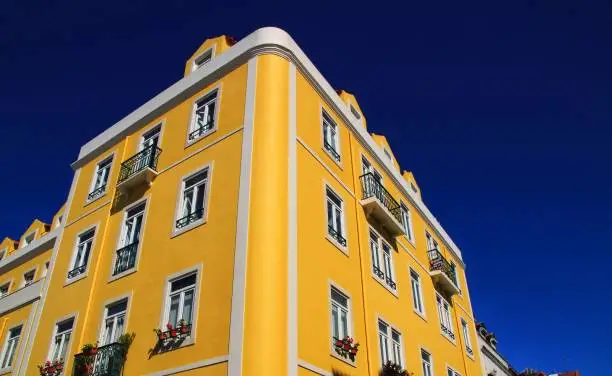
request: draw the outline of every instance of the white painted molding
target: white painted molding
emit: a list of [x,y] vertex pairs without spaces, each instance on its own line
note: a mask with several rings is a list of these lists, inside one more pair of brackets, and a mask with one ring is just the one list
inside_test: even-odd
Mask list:
[[43,278],[25,287],[19,289],[8,295],[7,295],[0,299],[0,315],[4,315],[7,311],[8,312],[25,305],[40,298],[41,297],[42,289],[44,278]]
[[218,356],[220,357],[211,358],[202,360],[192,363],[181,366],[168,369],[152,373],[146,374],[146,376],[163,376],[172,375],[187,371],[210,366],[223,363],[228,362],[229,356]]
[[0,274],[2,274],[8,270],[13,268],[18,265],[22,264],[47,250],[51,250],[54,246],[58,235],[60,232],[60,228],[56,228],[40,238],[35,240],[25,247],[16,250],[10,255],[0,261]]

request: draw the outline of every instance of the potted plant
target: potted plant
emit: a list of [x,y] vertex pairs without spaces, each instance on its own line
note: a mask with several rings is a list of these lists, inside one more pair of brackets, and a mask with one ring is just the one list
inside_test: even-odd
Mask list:
[[352,361],[354,361],[358,351],[359,343],[355,342],[353,338],[347,336],[343,339],[335,339],[335,349],[338,354],[344,358],[348,358]]
[[387,361],[383,366],[379,373],[379,376],[411,376],[412,374],[402,368],[401,365],[395,363],[390,361]]
[[159,329],[154,329],[154,333],[155,332],[157,336],[159,341],[163,341],[167,339],[167,336],[165,332],[163,332]]
[[187,323],[184,319],[181,319],[179,322],[178,327],[180,334],[188,334],[189,331],[189,327]]
[[61,374],[63,370],[64,366],[64,362],[60,359],[61,360],[56,360],[52,362],[48,360],[42,365],[38,365],[39,372],[41,376],[57,376]]
[[98,346],[97,342],[94,344],[86,344],[82,346],[81,350],[84,356],[92,356],[96,355],[98,350]]

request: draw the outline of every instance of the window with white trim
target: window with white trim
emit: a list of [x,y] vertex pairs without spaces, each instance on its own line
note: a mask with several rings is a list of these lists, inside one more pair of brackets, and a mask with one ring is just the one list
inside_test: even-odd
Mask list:
[[188,142],[194,141],[208,134],[214,130],[216,123],[216,113],[218,90],[215,90],[208,94],[194,104],[194,108],[188,136]]
[[428,251],[437,250],[439,250],[438,244],[436,240],[427,232],[426,233],[426,239],[427,247]]
[[35,274],[35,270],[31,270],[25,273],[24,272],[22,286],[20,287],[25,287],[30,285],[34,282]]
[[361,115],[355,107],[351,104],[350,105],[350,110],[354,117],[358,120],[362,119],[361,118]]
[[440,324],[442,333],[454,341],[455,337],[452,322],[452,317],[450,305],[440,294],[436,294],[437,307]]
[[387,242],[383,240],[381,236],[370,230],[370,245],[372,261],[373,274],[382,281],[389,287],[394,290],[397,288],[394,276],[394,271],[392,253],[392,248]]
[[56,221],[54,227],[55,228],[59,227],[62,223],[63,219],[63,214],[59,216]]
[[115,265],[113,275],[119,274],[135,267],[140,236],[144,219],[144,215],[146,203],[144,202],[129,209],[125,212],[125,218],[122,227],[119,248],[116,252]]
[[6,283],[0,286],[0,298],[7,296],[9,293],[10,286],[10,282],[6,282]]
[[458,372],[453,369],[449,367],[447,367],[447,376],[461,376]]
[[175,224],[175,229],[178,230],[191,224],[203,221],[206,207],[206,196],[209,177],[209,168],[204,169],[182,180],[180,206]]
[[339,144],[338,126],[336,124],[328,114],[323,110],[322,115],[323,141],[325,150],[338,162],[341,160]]
[[400,366],[403,367],[403,352],[402,347],[401,334],[397,329],[393,328],[383,320],[379,319],[378,322],[378,332],[379,346],[382,365],[386,364],[387,362],[391,362]]
[[45,262],[42,273],[41,274],[41,278],[43,278],[47,276],[50,264],[50,261],[46,261],[48,262]]
[[212,48],[209,49],[205,51],[197,57],[194,60],[192,68],[192,72],[203,66],[212,60],[213,52]]
[[466,351],[469,355],[473,355],[473,351],[471,343],[471,339],[470,337],[468,324],[465,319],[461,319],[462,332],[463,334]]
[[99,342],[101,347],[102,346],[117,342],[120,336],[125,333],[125,326],[128,298],[107,305],[105,308],[102,331],[101,330]]
[[370,173],[372,174],[374,178],[378,183],[382,184],[382,176],[372,165],[363,155],[362,158],[362,171],[364,175]]
[[166,307],[164,320],[166,324],[170,324],[175,328],[180,322],[190,327],[193,323],[193,317],[195,301],[195,296],[197,277],[197,272],[192,272],[169,281],[168,294],[166,298]]
[[330,291],[331,305],[331,314],[332,336],[331,340],[333,345],[336,339],[343,339],[350,336],[350,312],[349,297],[344,294],[336,288],[332,286]]
[[457,288],[459,288],[458,277],[457,273],[458,273],[456,264],[452,261],[449,261],[450,265],[450,276],[452,281]]
[[419,274],[411,268],[410,269],[411,287],[413,299],[413,307],[416,312],[422,315],[425,313],[424,308],[422,293],[422,289],[421,280]]
[[159,124],[147,131],[141,136],[140,151],[148,148],[155,148],[159,146],[160,137],[161,131],[161,124]]
[[113,156],[110,156],[97,164],[94,174],[91,186],[90,191],[87,198],[90,201],[103,195],[106,191],[110,175],[110,172],[113,160]]
[[4,256],[5,258],[7,252],[7,248],[3,248],[5,249],[0,250],[0,260],[4,259]]
[[33,242],[35,238],[36,233],[34,232],[31,233],[24,237],[22,244],[22,248],[27,246]]
[[422,364],[423,376],[433,376],[433,374],[432,357],[430,353],[423,349],[421,349],[421,360]]
[[328,187],[326,187],[326,201],[327,213],[328,235],[337,242],[344,247],[346,246],[346,241],[344,229],[343,201],[339,196]]
[[401,206],[401,210],[402,222],[407,239],[412,242],[414,241],[413,235],[412,222],[412,218],[410,209],[404,204],[402,202]]
[[383,148],[383,152],[386,157],[392,162],[393,160],[391,155],[389,151],[387,150],[389,149]]
[[74,278],[82,274],[86,271],[88,263],[95,234],[95,229],[91,229],[77,236],[77,243],[73,258],[71,265],[71,270],[69,271],[67,276],[69,279]]
[[53,340],[51,346],[48,359],[52,362],[58,360],[65,360],[73,329],[74,322],[74,318],[70,318],[56,324],[54,332]]
[[18,326],[10,329],[7,334],[5,343],[2,351],[0,369],[8,368],[12,366],[15,354],[18,346],[21,333],[22,329],[22,326]]

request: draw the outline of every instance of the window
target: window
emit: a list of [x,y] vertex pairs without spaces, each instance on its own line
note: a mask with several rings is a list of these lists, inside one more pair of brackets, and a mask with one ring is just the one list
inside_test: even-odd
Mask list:
[[424,307],[422,295],[422,289],[420,277],[411,267],[410,272],[411,282],[411,286],[413,298],[413,307],[416,312],[422,315],[424,314]]
[[0,298],[4,297],[9,294],[10,282],[8,282],[0,286]]
[[335,287],[331,287],[330,295],[331,297],[331,306],[332,342],[332,347],[335,339],[343,339],[348,336],[350,336],[350,317],[349,298]]
[[96,167],[93,179],[92,184],[88,198],[89,201],[93,200],[101,196],[105,193],[110,175],[110,171],[113,159],[112,156],[100,162]]
[[454,370],[449,367],[447,369],[447,376],[461,376],[458,372]]
[[52,343],[49,353],[49,360],[53,362],[57,360],[66,359],[66,355],[72,332],[74,322],[74,318],[70,318],[57,324],[56,325]]
[[143,134],[141,139],[140,150],[143,150],[149,148],[156,148],[159,144],[161,129],[161,124],[154,127]]
[[43,270],[41,276],[41,278],[43,278],[47,276],[50,263],[48,260],[47,262],[45,262]]
[[194,141],[213,131],[215,127],[215,119],[216,115],[215,113],[217,105],[217,89],[196,102],[194,106],[194,111],[190,127],[190,131],[188,135],[188,142]]
[[378,319],[378,332],[381,361],[383,365],[390,361],[395,364],[399,365],[403,367],[402,355],[401,334],[398,330],[391,328],[385,321]]
[[324,142],[324,147],[327,152],[339,163],[341,158],[340,155],[339,146],[338,131],[338,127],[328,114],[324,110],[322,113],[323,136]]
[[418,193],[418,190],[416,186],[411,182],[410,185],[412,190],[416,193]]
[[35,272],[35,270],[32,270],[25,273],[24,272],[23,278],[22,287],[24,287],[28,286],[34,282]]
[[436,294],[437,306],[440,323],[442,333],[454,341],[455,337],[453,330],[451,315],[450,306],[448,302],[438,294]]
[[461,319],[462,332],[463,334],[466,350],[467,354],[471,356],[473,355],[473,352],[471,344],[471,339],[469,334],[469,330],[467,322],[463,319]]
[[170,281],[169,293],[166,299],[166,304],[165,323],[169,323],[174,327],[176,327],[182,319],[186,325],[192,325],[193,321],[194,305],[197,275],[195,272]]
[[326,188],[327,204],[327,215],[328,233],[332,239],[338,242],[341,246],[346,247],[346,240],[344,236],[344,226],[343,205],[343,201],[328,187]]
[[6,341],[3,348],[0,369],[8,368],[12,366],[13,361],[19,341],[22,329],[22,325],[9,330],[7,336]]
[[362,157],[362,171],[364,175],[370,173],[374,176],[374,178],[377,182],[382,184],[382,177],[380,174],[371,164],[365,157]]
[[350,105],[350,110],[354,117],[358,120],[362,119],[360,114],[355,107],[351,104]]
[[95,229],[91,229],[82,234],[77,237],[77,244],[74,256],[73,255],[72,267],[68,274],[68,278],[70,279],[82,274],[86,271],[91,251],[93,241],[95,233]]
[[432,358],[430,353],[422,349],[421,350],[422,368],[423,372],[423,376],[433,376]]
[[393,161],[392,157],[389,151],[387,150],[389,149],[383,148],[384,155],[391,161]]
[[427,243],[428,251],[437,250],[439,250],[437,241],[433,239],[431,235],[430,234],[426,232],[426,239]]
[[125,332],[125,325],[127,306],[127,298],[106,306],[105,311],[101,335],[100,336],[100,346],[102,346],[117,342],[118,338]]
[[206,199],[206,194],[208,182],[208,168],[205,169],[190,176],[183,180],[182,185],[180,207],[175,225],[177,230],[193,223],[202,221],[204,218]]
[[378,235],[371,230],[370,233],[370,245],[371,251],[373,272],[375,276],[382,280],[388,286],[392,289],[395,290],[397,286],[394,280],[393,264],[391,246],[387,243]]
[[145,207],[146,203],[141,203],[130,209],[125,212],[125,219],[123,224],[119,247],[120,247],[117,251],[113,275],[119,274],[135,267],[135,266],[140,234],[141,233]]
[[213,51],[212,48],[207,50],[197,57],[194,60],[192,71],[194,71],[207,63],[212,60]]
[[54,228],[55,228],[59,227],[62,223],[63,218],[63,214],[61,215],[57,218],[55,225],[54,224]]
[[7,252],[7,248],[3,248],[5,249],[0,250],[0,260],[4,259],[4,256],[5,258]]
[[414,241],[413,237],[411,212],[407,206],[402,203],[401,206],[401,210],[402,222],[406,236],[410,242]]
[[33,232],[29,234],[23,239],[22,248],[27,246],[33,242],[36,234],[37,233]]
[[450,262],[450,276],[452,281],[456,287],[459,287],[457,275],[457,268],[455,263],[451,261]]

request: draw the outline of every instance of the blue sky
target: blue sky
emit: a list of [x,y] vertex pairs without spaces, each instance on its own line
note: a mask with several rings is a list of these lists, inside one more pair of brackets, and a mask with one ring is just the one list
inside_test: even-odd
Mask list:
[[19,236],[36,216],[48,220],[66,197],[72,174],[68,164],[76,158],[80,146],[181,77],[185,61],[205,38],[225,33],[240,38],[261,26],[280,26],[290,33],[334,86],[355,93],[368,120],[370,131],[386,134],[403,168],[414,171],[426,202],[464,252],[475,315],[497,334],[502,352],[518,368],[530,367],[551,370],[579,368],[585,376],[600,375],[612,367],[610,267],[612,260],[612,146],[612,52],[612,5],[606,1],[412,2],[408,4],[316,2],[246,5],[236,2],[166,2],[110,0],[87,5],[83,2],[7,1],[0,11],[0,102],[2,146],[0,172],[4,179],[0,204],[0,235]]

